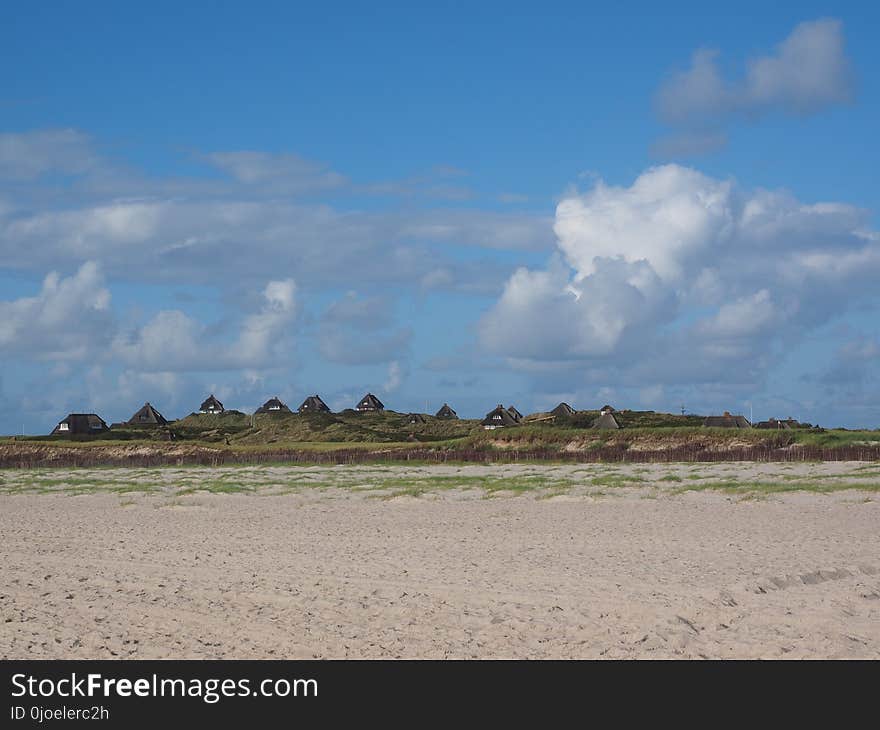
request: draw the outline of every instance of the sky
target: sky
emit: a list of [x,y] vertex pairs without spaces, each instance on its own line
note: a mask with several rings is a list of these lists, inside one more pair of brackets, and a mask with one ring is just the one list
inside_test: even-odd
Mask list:
[[880,199],[878,130],[880,126],[880,8],[875,3],[742,3],[710,11],[704,3],[336,3],[331,7],[291,3],[6,3],[0,33],[0,406],[0,433],[48,433],[68,412],[97,412],[109,422],[126,420],[147,400],[170,418],[187,415],[211,392],[228,407],[250,412],[276,394],[293,407],[316,392],[335,410],[353,406],[369,390],[393,410],[434,412],[446,401],[465,417],[481,417],[500,401],[534,413],[565,401],[582,410],[601,406],[708,414],[726,410],[757,419],[792,417],[826,426],[880,427]]

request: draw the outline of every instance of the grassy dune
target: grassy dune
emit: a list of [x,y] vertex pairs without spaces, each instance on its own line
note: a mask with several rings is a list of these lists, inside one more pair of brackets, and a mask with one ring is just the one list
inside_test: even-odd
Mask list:
[[310,461],[321,462],[405,461],[414,462],[502,460],[582,461],[714,461],[722,458],[766,460],[880,460],[880,431],[798,429],[783,431],[744,429],[702,428],[699,417],[626,411],[621,412],[622,430],[599,430],[591,428],[594,412],[580,412],[571,418],[549,421],[544,413],[527,416],[522,425],[486,432],[475,419],[445,420],[423,415],[424,422],[411,423],[409,415],[389,411],[365,415],[348,410],[337,414],[265,414],[250,416],[235,411],[213,416],[193,414],[159,429],[114,429],[93,440],[52,437],[10,437],[0,439],[0,466],[71,466],[189,464]]

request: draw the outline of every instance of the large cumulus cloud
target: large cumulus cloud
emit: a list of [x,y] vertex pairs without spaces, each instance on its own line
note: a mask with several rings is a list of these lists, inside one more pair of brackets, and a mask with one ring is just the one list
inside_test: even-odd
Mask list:
[[718,180],[690,168],[668,165],[649,169],[627,187],[599,183],[586,193],[569,195],[558,204],[555,227],[559,251],[545,270],[519,269],[508,281],[500,298],[479,323],[480,340],[487,349],[526,369],[572,360],[593,368],[613,363],[615,377],[622,380],[637,373],[642,382],[730,381],[744,376],[759,377],[798,337],[851,307],[874,299],[876,278],[880,271],[880,238],[870,228],[867,212],[841,203],[807,204],[783,191],[744,190],[731,180]]

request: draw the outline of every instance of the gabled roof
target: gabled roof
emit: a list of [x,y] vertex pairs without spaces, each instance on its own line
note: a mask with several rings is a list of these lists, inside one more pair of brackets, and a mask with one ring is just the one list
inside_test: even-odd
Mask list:
[[319,412],[330,412],[329,408],[320,397],[318,394],[307,397],[299,407],[297,411],[300,413]]
[[356,411],[375,411],[384,410],[384,406],[380,400],[376,396],[371,393],[367,393],[361,400],[355,408]]
[[423,415],[418,413],[410,413],[408,416],[409,423],[413,424],[426,423],[425,419]]
[[508,426],[516,426],[518,423],[509,410],[504,408],[500,403],[496,408],[489,412],[481,423],[484,426],[493,426],[497,427]]
[[[97,433],[109,430],[109,428],[104,420],[94,413],[82,414],[71,413],[64,419],[53,429],[52,434],[86,434]],[[61,427],[66,424],[66,428]]]
[[259,414],[268,413],[276,413],[280,412],[289,413],[291,412],[288,406],[279,399],[276,396],[266,401],[255,413]]
[[555,416],[571,416],[575,414],[575,410],[571,406],[564,402],[559,403],[550,413]]
[[209,411],[216,411],[221,412],[225,410],[223,405],[212,393],[201,405],[199,410],[202,412]]
[[436,418],[445,419],[457,419],[458,417],[456,412],[446,403],[441,407],[436,414]]
[[606,404],[600,409],[600,413],[615,413],[616,409],[610,405]]
[[790,420],[778,420],[774,418],[770,418],[769,420],[756,423],[753,427],[759,429],[768,429],[791,430],[792,426]]
[[603,415],[600,415],[593,423],[593,428],[604,429],[620,429],[621,425],[617,417],[612,412],[608,412]]
[[126,422],[126,425],[167,425],[168,421],[148,402]]
[[509,405],[507,409],[509,413],[514,419],[514,420],[518,422],[524,417],[513,405]]
[[741,415],[732,415],[726,411],[722,416],[710,416],[705,419],[703,425],[705,427],[732,428],[751,428],[750,422]]

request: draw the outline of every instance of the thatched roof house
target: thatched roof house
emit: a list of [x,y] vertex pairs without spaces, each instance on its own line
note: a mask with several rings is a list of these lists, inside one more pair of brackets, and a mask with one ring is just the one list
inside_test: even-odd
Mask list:
[[301,414],[307,413],[322,412],[330,413],[330,409],[318,394],[307,397],[299,407],[297,411]]
[[71,413],[64,419],[58,423],[51,433],[51,435],[89,435],[96,434],[108,431],[109,428],[104,420],[94,413],[82,414]]
[[569,417],[575,415],[575,410],[571,406],[564,402],[560,402],[550,413],[554,416],[559,417]]
[[518,422],[511,414],[509,410],[504,408],[500,403],[496,408],[489,412],[481,423],[485,430],[490,430],[503,427],[517,426]]
[[751,428],[750,422],[741,415],[732,415],[726,411],[720,416],[710,416],[705,419],[703,425],[704,427],[725,428]]
[[606,404],[600,410],[600,416],[603,416],[607,414],[611,414],[616,413],[616,409],[611,406]]
[[361,412],[378,412],[384,410],[384,406],[380,400],[376,396],[371,393],[367,393],[360,401],[355,408],[356,411]]
[[436,418],[441,419],[458,419],[457,413],[446,403],[441,407],[436,414]]
[[165,426],[169,422],[147,401],[143,407],[136,412],[125,424],[127,426]]
[[792,426],[789,420],[778,420],[774,418],[770,418],[769,420],[758,422],[753,425],[753,428],[769,430],[791,430]]
[[622,427],[618,418],[614,412],[605,412],[603,411],[599,417],[595,419],[592,425],[593,428],[602,429],[619,429]]
[[418,413],[410,413],[408,415],[409,423],[413,425],[427,423],[423,415]]
[[518,424],[522,420],[523,416],[513,405],[509,405],[507,409],[508,412]]
[[289,407],[285,404],[276,396],[266,401],[261,407],[256,410],[255,414],[266,414],[291,413]]
[[199,412],[203,414],[214,413],[222,413],[225,409],[222,403],[212,394],[200,405]]

